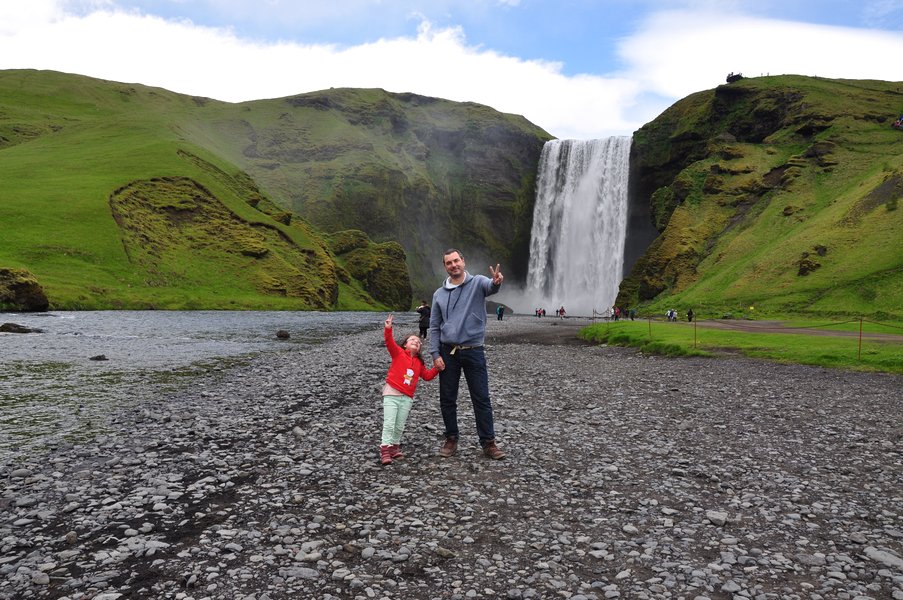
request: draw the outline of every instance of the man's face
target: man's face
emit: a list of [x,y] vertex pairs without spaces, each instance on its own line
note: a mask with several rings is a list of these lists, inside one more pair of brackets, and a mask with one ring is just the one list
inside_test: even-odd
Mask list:
[[464,272],[465,264],[459,253],[455,252],[444,256],[444,265],[447,272],[452,278],[456,278]]

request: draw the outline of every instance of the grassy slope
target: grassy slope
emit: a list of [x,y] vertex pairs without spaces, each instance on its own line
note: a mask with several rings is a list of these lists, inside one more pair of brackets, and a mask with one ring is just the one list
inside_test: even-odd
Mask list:
[[[903,134],[888,125],[903,108],[903,85],[887,82],[826,80],[791,76],[748,79],[735,84],[743,93],[741,100],[717,100],[713,91],[696,94],[674,106],[666,116],[671,153],[689,132],[703,137],[707,146],[668,185],[655,192],[659,218],[667,218],[667,227],[639,266],[663,293],[647,304],[650,310],[687,306],[743,314],[753,305],[759,313],[858,314],[900,316],[903,297],[903,207],[896,209],[903,182]],[[750,141],[743,131],[785,112],[779,124],[762,141]],[[800,266],[805,262],[818,267],[802,276]],[[636,270],[622,290],[636,285]]]
[[[54,307],[81,308],[332,308],[339,288],[324,240],[303,223],[288,227],[249,205],[233,165],[183,138],[186,126],[212,107],[225,110],[229,105],[177,95],[158,89],[107,82],[50,72],[0,71],[0,152],[4,185],[0,189],[0,221],[3,225],[0,264],[29,269],[43,285]],[[176,176],[191,178],[212,193],[215,208],[235,225],[219,233],[228,248],[205,252],[203,241],[172,246],[167,259],[156,264],[163,272],[148,272],[148,262],[128,260],[129,237],[111,216],[110,194],[134,182]],[[264,269],[240,250],[245,240],[265,229],[284,243],[267,254],[271,264]],[[284,282],[301,278],[314,294],[286,295]],[[187,228],[171,238],[175,241],[200,232]],[[164,183],[150,197],[173,192]],[[360,288],[353,281],[345,289]]]
[[[222,118],[195,122],[188,135],[199,144],[217,149],[251,175],[270,195],[328,232],[350,229],[364,230],[376,241],[398,240],[405,248],[409,268],[417,293],[431,292],[442,270],[437,253],[452,244],[481,250],[503,262],[514,257],[526,264],[533,202],[533,178],[543,142],[550,137],[521,117],[504,114],[485,106],[403,94],[390,94],[378,89],[336,89],[280,99],[249,102],[240,105],[242,123]],[[460,232],[452,215],[467,217]]]
[[[621,321],[588,326],[580,331],[579,338],[594,342],[637,347],[647,353],[673,356],[716,355],[728,350],[751,357],[786,362],[867,371],[876,371],[903,374],[903,345],[897,341],[868,337],[868,333],[882,333],[899,334],[901,326],[897,323],[883,327],[869,322],[865,327],[865,338],[860,345],[858,336],[840,337],[794,333],[765,333],[757,331],[737,331],[717,329],[684,322],[641,321]],[[811,326],[819,323],[799,323],[800,326]]]

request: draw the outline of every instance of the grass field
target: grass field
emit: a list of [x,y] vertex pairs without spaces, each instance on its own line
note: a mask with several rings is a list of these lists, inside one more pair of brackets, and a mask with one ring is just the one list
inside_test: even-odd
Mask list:
[[[717,323],[704,321],[698,323],[649,320],[607,322],[589,326],[581,330],[579,337],[588,341],[640,348],[643,352],[672,356],[713,356],[725,353],[740,353],[748,357],[835,368],[903,374],[903,323],[894,322],[886,323],[862,321],[863,335],[861,341],[859,335],[860,321],[838,323],[832,326],[835,332],[846,332],[841,334],[832,334],[826,326],[827,321],[794,321],[785,324],[794,328],[787,333],[762,332],[751,327],[746,330],[728,330],[716,328]],[[800,328],[824,330],[823,334],[803,333]],[[870,334],[890,334],[886,339],[869,338]]]

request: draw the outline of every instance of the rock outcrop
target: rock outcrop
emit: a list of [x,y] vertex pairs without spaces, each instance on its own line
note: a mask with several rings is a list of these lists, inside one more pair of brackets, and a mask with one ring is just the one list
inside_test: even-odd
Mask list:
[[26,269],[0,268],[0,310],[9,311],[40,312],[47,311],[49,307],[49,301],[43,289],[35,277]]

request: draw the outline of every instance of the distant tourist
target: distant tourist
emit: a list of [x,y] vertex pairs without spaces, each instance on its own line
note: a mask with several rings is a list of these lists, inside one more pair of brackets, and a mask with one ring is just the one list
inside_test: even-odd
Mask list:
[[496,311],[497,316],[497,320],[501,321],[503,320],[504,310],[505,312],[504,306],[500,305],[498,305]]
[[431,310],[430,306],[427,304],[426,300],[421,300],[421,305],[415,311],[420,314],[419,321],[419,334],[422,339],[426,339],[429,325]]
[[562,306],[558,309],[557,313],[558,311],[559,318],[563,319],[566,315],[566,312],[564,306]]
[[496,446],[493,413],[489,390],[488,371],[484,347],[487,314],[486,297],[497,293],[504,279],[498,265],[489,268],[491,278],[483,275],[471,275],[466,271],[463,256],[458,249],[448,249],[443,256],[443,264],[449,276],[433,296],[429,341],[429,350],[435,365],[440,371],[440,406],[445,429],[445,441],[438,454],[446,459],[456,453],[459,436],[457,413],[458,392],[462,371],[465,376],[473,407],[477,432],[484,455],[495,460],[505,458],[505,453]]
[[394,340],[392,326],[393,317],[391,313],[384,321],[384,341],[392,360],[383,389],[383,425],[380,449],[380,461],[382,465],[391,464],[395,459],[404,458],[399,448],[419,378],[429,381],[439,373],[435,365],[431,369],[427,369],[421,355],[422,343],[420,337],[414,334],[407,335],[401,345]]
[[692,322],[694,318],[694,312],[692,308],[690,308],[687,312],[687,316],[688,322]]

